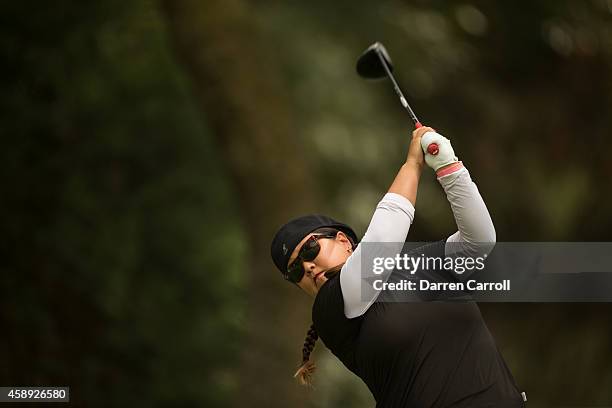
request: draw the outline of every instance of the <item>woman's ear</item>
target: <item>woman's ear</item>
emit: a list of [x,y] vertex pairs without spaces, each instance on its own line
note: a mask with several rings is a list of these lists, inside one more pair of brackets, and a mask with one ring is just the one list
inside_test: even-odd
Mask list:
[[353,245],[351,241],[345,233],[339,230],[336,236],[336,240],[343,244],[346,248],[348,250],[352,250]]

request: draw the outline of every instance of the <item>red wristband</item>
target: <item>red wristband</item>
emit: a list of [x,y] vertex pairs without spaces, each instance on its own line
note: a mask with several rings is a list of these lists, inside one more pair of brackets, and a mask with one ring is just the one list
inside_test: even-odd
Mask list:
[[459,161],[441,169],[436,172],[438,178],[451,174],[463,168],[464,167],[461,161]]

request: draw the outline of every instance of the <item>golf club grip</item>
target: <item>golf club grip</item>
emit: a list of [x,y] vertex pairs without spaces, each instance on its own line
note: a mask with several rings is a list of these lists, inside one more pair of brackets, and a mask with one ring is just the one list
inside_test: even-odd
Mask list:
[[423,125],[418,121],[416,121],[415,124],[415,129],[421,128]]

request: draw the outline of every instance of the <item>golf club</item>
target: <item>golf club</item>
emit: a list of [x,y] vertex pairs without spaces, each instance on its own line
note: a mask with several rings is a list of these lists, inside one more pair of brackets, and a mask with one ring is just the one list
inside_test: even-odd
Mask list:
[[[408,103],[392,73],[393,67],[390,57],[385,47],[380,42],[376,42],[369,46],[359,58],[356,66],[358,74],[363,78],[372,79],[379,79],[387,76],[391,81],[395,91],[399,98],[402,105],[407,110],[417,129],[423,126]],[[427,149],[428,153],[435,155],[438,154],[438,145],[432,142]]]

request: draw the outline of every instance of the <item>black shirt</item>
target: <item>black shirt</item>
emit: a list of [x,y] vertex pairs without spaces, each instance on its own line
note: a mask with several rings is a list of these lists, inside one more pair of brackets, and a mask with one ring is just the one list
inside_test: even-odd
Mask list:
[[[323,342],[342,363],[365,382],[377,402],[377,408],[411,407],[415,408],[444,407],[520,407],[524,404],[514,380],[484,322],[478,306],[473,302],[400,302],[390,303],[376,302],[361,316],[351,319],[344,316],[344,302],[339,279],[340,272],[329,279],[320,289],[314,302],[312,315],[315,328]],[[430,246],[429,254],[445,250],[443,244]]]

